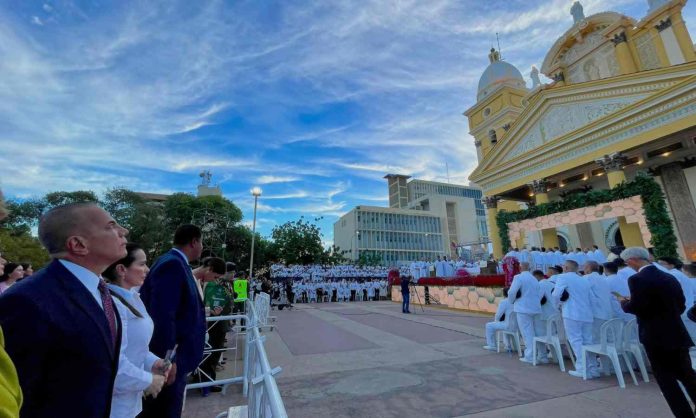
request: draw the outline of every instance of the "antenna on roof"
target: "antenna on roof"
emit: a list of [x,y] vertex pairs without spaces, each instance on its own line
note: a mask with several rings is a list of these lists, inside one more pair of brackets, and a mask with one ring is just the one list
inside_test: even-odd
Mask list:
[[503,60],[502,52],[501,50],[499,36],[498,32],[496,32],[496,37],[498,46],[498,50],[500,58],[500,60]]
[[446,171],[447,179],[447,183],[450,184],[450,177],[449,172],[448,163],[446,160]]

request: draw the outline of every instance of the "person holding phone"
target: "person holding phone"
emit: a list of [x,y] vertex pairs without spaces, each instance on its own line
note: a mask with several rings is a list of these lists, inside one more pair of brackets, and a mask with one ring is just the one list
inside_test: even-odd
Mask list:
[[143,394],[156,397],[162,389],[169,368],[164,361],[149,351],[149,344],[153,333],[154,325],[138,293],[140,287],[149,271],[145,252],[138,244],[128,243],[126,256],[109,266],[102,275],[109,283],[109,287],[123,324],[123,334],[118,369],[113,392],[111,417],[134,417],[141,412]]
[[694,412],[682,388],[683,387],[691,401],[696,401],[696,374],[693,370],[689,350],[694,344],[685,327],[680,315],[686,310],[685,298],[678,280],[671,275],[660,270],[650,262],[650,254],[645,248],[631,247],[621,252],[621,258],[638,273],[629,278],[630,298],[623,298],[621,302],[624,311],[636,315],[639,329],[639,340],[644,346],[656,380],[673,414],[678,417],[694,417]]

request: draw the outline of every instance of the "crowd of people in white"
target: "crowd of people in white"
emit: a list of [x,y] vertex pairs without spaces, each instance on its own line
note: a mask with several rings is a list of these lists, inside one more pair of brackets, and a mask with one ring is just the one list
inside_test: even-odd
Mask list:
[[292,294],[296,303],[325,302],[368,301],[376,301],[386,297],[388,284],[386,279],[366,279],[352,280],[340,279],[342,280],[302,281],[294,281],[292,285]]
[[424,260],[411,262],[407,267],[402,268],[402,275],[410,276],[416,283],[420,278],[429,277],[455,277],[460,270],[465,270],[468,274],[472,274],[476,275],[481,273],[481,264],[477,263],[468,262],[461,258],[457,260],[448,259],[446,255],[442,257],[438,256],[436,260],[432,261],[428,261]]
[[339,278],[344,279],[352,278],[355,279],[365,279],[386,278],[391,268],[383,266],[334,265],[323,265],[319,264],[305,265],[293,265],[273,264],[270,268],[271,279],[283,279],[292,278],[318,282],[327,279]]
[[562,266],[564,262],[570,260],[576,262],[580,267],[587,261],[593,261],[600,264],[613,260],[619,256],[611,252],[608,256],[594,244],[593,247],[583,250],[579,247],[574,250],[563,251],[558,247],[548,249],[544,248],[532,247],[531,250],[514,248],[509,250],[505,257],[515,257],[520,263],[524,262],[529,263],[532,270],[541,270],[545,272],[549,267],[558,265]]
[[[608,263],[604,254],[596,248],[592,251],[563,254],[553,251],[542,252],[535,249],[530,252],[511,249],[506,256],[515,257],[520,260],[520,273],[515,276],[510,288],[505,291],[506,298],[500,302],[494,321],[486,324],[486,344],[483,349],[494,351],[497,345],[497,332],[517,328],[525,343],[524,355],[519,360],[528,363],[533,363],[533,342],[535,337],[545,336],[547,332],[547,322],[552,316],[560,314],[566,337],[576,357],[576,369],[568,372],[573,376],[582,377],[585,367],[587,379],[599,377],[599,364],[596,358],[581,358],[582,346],[600,343],[600,331],[602,324],[614,318],[619,318],[625,323],[636,318],[633,314],[627,313],[621,303],[630,300],[629,278],[639,272],[627,265],[622,258],[615,256]],[[663,257],[655,260],[651,253],[649,262],[660,270],[676,278],[681,288],[687,309],[693,306],[696,299],[696,264],[682,264],[677,258]],[[681,318],[691,338],[696,342],[696,322],[689,319],[685,310]],[[549,363],[547,350],[538,350],[536,362]],[[623,257],[635,257],[633,253],[622,254]],[[506,349],[509,341],[504,341]]]

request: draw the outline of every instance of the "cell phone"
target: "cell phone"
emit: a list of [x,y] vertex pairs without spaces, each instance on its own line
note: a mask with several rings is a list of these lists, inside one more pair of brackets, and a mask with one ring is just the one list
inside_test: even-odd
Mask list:
[[175,360],[176,358],[176,352],[178,345],[179,344],[176,344],[173,349],[167,350],[164,360],[166,369],[167,368],[169,368]]

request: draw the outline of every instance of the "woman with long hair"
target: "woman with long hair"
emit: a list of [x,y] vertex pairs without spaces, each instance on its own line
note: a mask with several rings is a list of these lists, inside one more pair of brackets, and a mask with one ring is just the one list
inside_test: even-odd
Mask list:
[[168,366],[166,362],[149,351],[149,344],[153,333],[154,325],[139,295],[138,290],[144,281],[149,270],[145,251],[138,244],[130,243],[127,246],[127,255],[122,259],[112,264],[102,275],[109,283],[109,288],[115,300],[125,331],[121,348],[118,370],[113,393],[111,412],[111,417],[134,417],[142,411],[142,394],[156,396],[163,387]]

